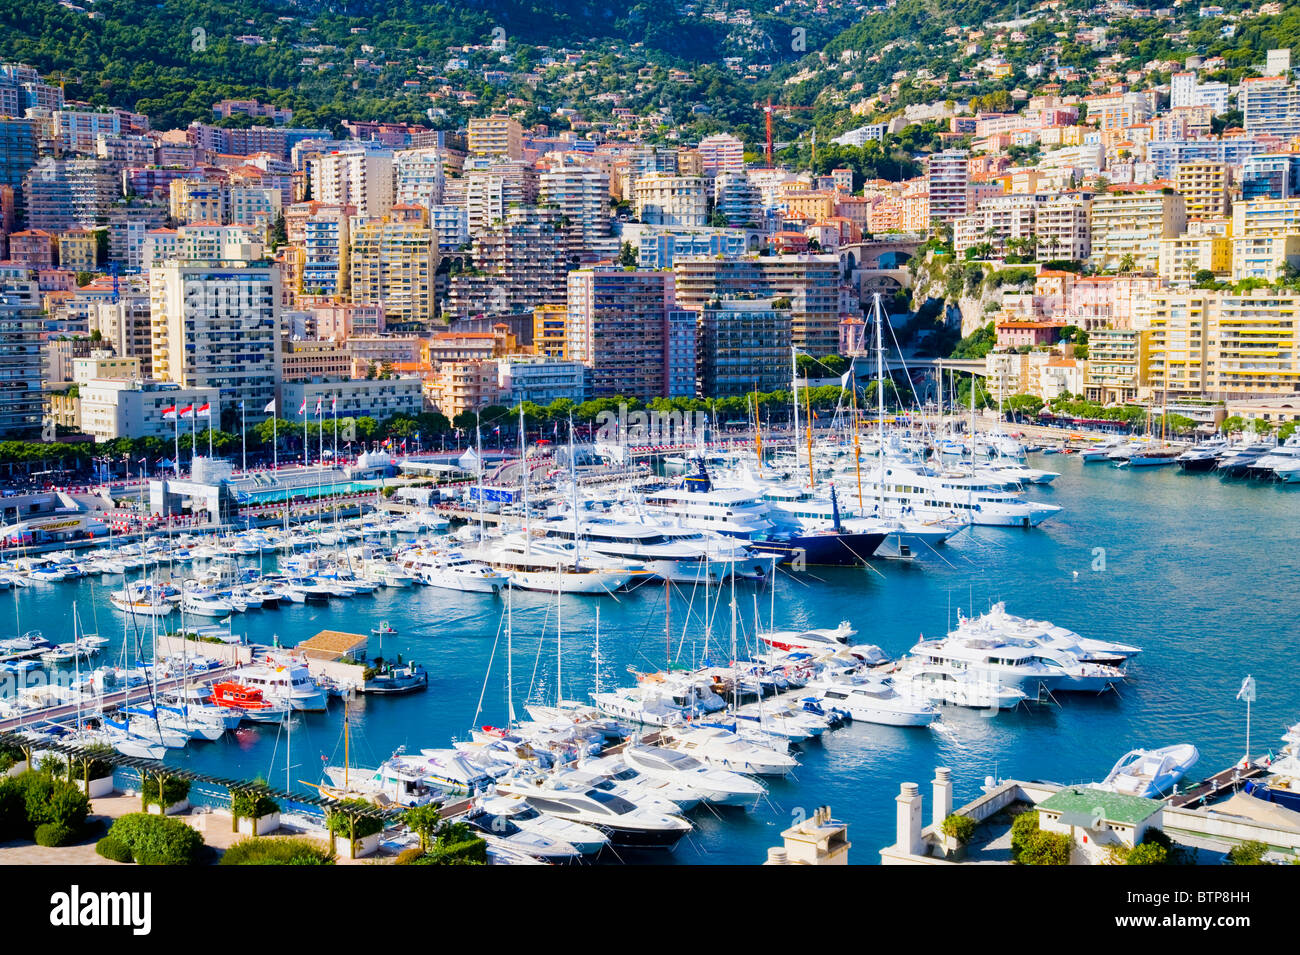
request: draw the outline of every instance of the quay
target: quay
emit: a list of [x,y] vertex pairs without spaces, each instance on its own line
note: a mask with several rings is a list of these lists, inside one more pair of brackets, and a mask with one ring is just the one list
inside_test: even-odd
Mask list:
[[1173,808],[1192,808],[1214,802],[1223,796],[1239,789],[1245,781],[1264,775],[1266,771],[1255,764],[1244,768],[1238,765],[1223,770],[1197,784],[1193,787],[1172,797],[1169,801],[1169,806]]
[[[0,733],[14,731],[33,723],[57,721],[75,715],[79,709],[84,711],[88,705],[72,702],[27,712],[18,716],[0,720]],[[94,704],[102,706],[126,705],[148,697],[151,689],[147,683],[93,697]],[[195,674],[187,674],[159,681],[154,690],[164,690],[178,687],[195,678]],[[238,667],[228,664],[202,673],[203,680],[219,679]]]

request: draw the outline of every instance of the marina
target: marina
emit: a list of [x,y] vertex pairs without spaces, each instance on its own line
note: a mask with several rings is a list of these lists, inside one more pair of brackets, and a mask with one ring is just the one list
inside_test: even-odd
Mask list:
[[[1288,726],[1298,704],[1283,675],[1264,676],[1274,655],[1300,643],[1282,593],[1241,598],[1241,572],[1261,549],[1276,555],[1280,574],[1295,574],[1296,514],[1288,489],[1166,469],[1115,470],[1086,464],[1078,455],[1043,456],[1061,476],[1034,494],[1061,511],[1042,527],[972,527],[911,560],[875,559],[865,566],[777,568],[770,580],[735,578],[736,655],[730,651],[733,594],[723,579],[611,588],[599,595],[510,589],[508,593],[420,585],[364,586],[374,565],[358,542],[368,529],[372,548],[386,536],[373,522],[409,518],[410,511],[323,526],[289,550],[270,542],[237,556],[226,577],[257,570],[266,586],[302,587],[311,568],[323,598],[286,599],[201,621],[205,633],[287,649],[321,630],[370,632],[369,655],[419,660],[426,680],[414,693],[359,692],[348,705],[352,765],[375,767],[396,754],[495,744],[481,727],[510,726],[510,705],[553,719],[555,698],[584,702],[634,682],[629,673],[708,673],[757,701],[766,670],[740,680],[730,661],[825,646],[855,652],[859,677],[812,680],[781,698],[737,708],[728,729],[689,742],[714,748],[722,759],[745,751],[760,787],[712,811],[694,810],[674,852],[634,848],[624,861],[753,863],[801,806],[830,804],[855,826],[855,838],[884,845],[892,838],[888,804],[894,780],[943,762],[961,779],[1017,776],[1075,782],[1105,777],[1119,740],[1137,747],[1192,741],[1212,768],[1239,758],[1242,715],[1232,697],[1241,673],[1255,671],[1263,689],[1253,719]],[[336,699],[292,713],[294,764],[284,768],[280,723],[248,723],[227,738],[165,750],[164,764],[225,777],[266,777],[287,790],[310,794],[323,765],[338,761],[344,706]],[[980,697],[975,685],[907,696],[925,678],[916,651],[951,633],[946,641],[1050,640],[1037,654],[1072,653],[1099,679],[1065,693],[1060,674],[1025,679],[1004,702]],[[53,584],[12,589],[13,627],[21,633],[38,618],[47,640],[65,643],[53,606],[73,599],[114,653],[131,615],[112,608],[112,576],[70,576]],[[825,732],[796,730],[803,699],[814,697],[831,710],[840,698],[855,720]],[[787,735],[798,770],[773,769],[753,745],[749,712],[767,737]],[[203,575],[202,537],[196,535],[188,561],[162,563],[180,580]],[[454,538],[388,531],[389,544],[446,550]],[[1257,641],[1225,640],[1213,623],[1224,612]],[[648,726],[633,753],[653,740],[684,747],[676,730]],[[319,558],[326,533],[346,569],[335,578]],[[509,628],[513,697],[506,696],[505,628]],[[1244,507],[1273,517],[1256,525],[1242,521]],[[707,690],[697,699],[703,715],[711,698],[732,703]],[[158,622],[174,630],[181,609]],[[622,743],[601,758],[622,758]]]

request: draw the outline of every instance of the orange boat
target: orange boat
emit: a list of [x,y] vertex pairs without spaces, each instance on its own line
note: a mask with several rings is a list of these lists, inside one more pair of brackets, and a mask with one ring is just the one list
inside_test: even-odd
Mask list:
[[241,710],[247,718],[257,721],[277,721],[287,712],[284,707],[264,699],[262,690],[247,686],[232,680],[215,682],[209,701],[214,705]]

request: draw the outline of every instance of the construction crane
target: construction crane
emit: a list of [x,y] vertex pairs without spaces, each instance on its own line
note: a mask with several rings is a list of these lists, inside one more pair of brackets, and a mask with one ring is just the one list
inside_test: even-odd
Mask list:
[[[761,109],[765,113],[766,136],[766,157],[769,168],[773,165],[773,122],[772,117],[775,112],[812,111],[813,107],[782,105],[774,105],[769,97],[766,104],[755,104],[755,108]],[[815,139],[813,158],[815,162]]]

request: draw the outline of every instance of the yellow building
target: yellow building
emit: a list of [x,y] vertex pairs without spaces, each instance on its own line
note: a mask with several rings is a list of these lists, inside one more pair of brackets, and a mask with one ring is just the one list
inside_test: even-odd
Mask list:
[[1229,176],[1227,163],[1210,161],[1195,161],[1177,165],[1174,170],[1174,188],[1184,199],[1187,220],[1218,218],[1227,215],[1229,209],[1228,194]]
[[407,218],[397,221],[389,216],[362,224],[351,233],[350,262],[350,298],[355,303],[382,302],[387,323],[430,320],[435,313],[434,290],[438,262],[437,237],[427,224],[427,215],[415,219]]
[[534,310],[533,317],[533,348],[536,353],[550,358],[567,359],[567,319],[568,311],[567,304],[545,304]]
[[469,120],[468,129],[468,141],[469,151],[474,155],[494,157],[503,157],[515,160],[521,159],[523,154],[521,124],[513,118],[499,114],[486,117],[474,117]]
[[83,229],[72,229],[59,234],[58,239],[59,261],[61,268],[73,271],[95,271],[97,267],[97,238],[94,232]]
[[1206,375],[1209,337],[1207,328],[1216,293],[1198,290],[1189,291],[1157,290],[1139,304],[1137,321],[1144,331],[1142,342],[1145,359],[1145,374],[1141,383],[1143,392],[1153,395],[1173,395],[1204,396],[1209,390]]
[[1165,282],[1173,284],[1192,284],[1198,271],[1209,270],[1221,277],[1226,277],[1233,269],[1233,242],[1229,237],[1214,235],[1186,235],[1160,239],[1158,273]]

